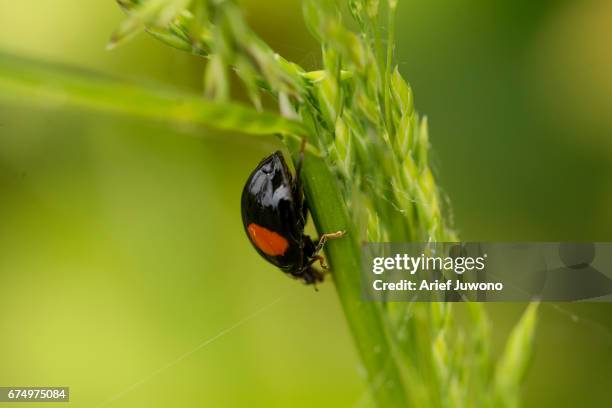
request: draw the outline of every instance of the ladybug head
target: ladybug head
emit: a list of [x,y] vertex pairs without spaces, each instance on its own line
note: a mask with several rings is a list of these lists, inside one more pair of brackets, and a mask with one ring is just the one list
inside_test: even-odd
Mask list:
[[311,266],[309,266],[298,274],[293,275],[301,279],[302,279],[305,284],[312,284],[316,285],[316,284],[324,281],[324,274],[320,271]]

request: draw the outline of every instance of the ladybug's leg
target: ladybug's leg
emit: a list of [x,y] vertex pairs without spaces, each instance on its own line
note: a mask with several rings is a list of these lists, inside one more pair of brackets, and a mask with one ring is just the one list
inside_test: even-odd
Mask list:
[[313,255],[308,261],[306,265],[306,269],[307,268],[311,266],[316,262],[318,261],[322,269],[325,271],[328,270],[328,267],[323,256],[319,255]]
[[303,236],[303,243],[304,257],[308,260],[305,266],[306,268],[311,266],[314,262],[319,261],[322,269],[327,270],[328,268],[326,263],[324,257],[318,254],[322,249],[327,241],[331,239],[335,239],[340,238],[347,233],[344,231],[339,231],[334,233],[323,234],[319,239],[318,243],[315,245],[310,237],[306,235]]
[[302,211],[301,213],[304,224],[305,225],[307,220],[309,209],[308,203],[305,199],[303,200],[302,201]]
[[301,180],[301,176],[302,164],[304,160],[304,153],[306,145],[306,138],[302,138],[301,147],[300,146],[299,156],[298,160],[296,164],[296,169],[295,178],[293,181],[292,190],[295,201],[298,205],[297,211],[299,215],[301,215],[303,221],[302,225],[305,225],[307,217],[308,209],[307,205],[304,198],[303,189]]
[[346,233],[346,231],[338,231],[336,232],[323,234],[319,239],[319,241],[315,248],[313,256],[314,255],[321,251],[327,241],[333,239],[337,239],[343,237]]
[[312,261],[313,263],[317,261],[319,261],[319,263],[320,267],[324,270],[328,270],[328,267],[323,256],[319,255],[315,255],[312,259]]

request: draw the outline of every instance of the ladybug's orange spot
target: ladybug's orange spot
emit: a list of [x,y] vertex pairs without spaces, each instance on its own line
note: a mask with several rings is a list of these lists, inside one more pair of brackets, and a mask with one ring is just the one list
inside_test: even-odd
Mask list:
[[288,245],[288,241],[276,232],[269,230],[257,224],[252,223],[248,225],[247,229],[251,239],[256,246],[267,255],[272,256],[280,256],[286,253]]

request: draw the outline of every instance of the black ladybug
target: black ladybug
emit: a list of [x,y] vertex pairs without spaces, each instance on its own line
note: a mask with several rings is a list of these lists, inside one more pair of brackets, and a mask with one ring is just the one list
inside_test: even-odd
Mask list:
[[296,177],[293,178],[280,150],[267,157],[257,166],[248,179],[242,192],[241,207],[243,224],[250,241],[261,256],[295,278],[302,280],[308,285],[323,281],[323,273],[312,266],[314,262],[319,261],[322,268],[326,269],[323,257],[318,254],[327,240],[345,235],[342,231],[323,235],[316,244],[304,231],[308,211],[299,177],[303,158],[303,147],[296,171]]

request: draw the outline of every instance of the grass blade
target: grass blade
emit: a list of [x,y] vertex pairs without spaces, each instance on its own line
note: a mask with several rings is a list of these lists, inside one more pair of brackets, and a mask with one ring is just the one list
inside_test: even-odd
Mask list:
[[306,130],[301,123],[270,112],[260,112],[255,109],[236,103],[222,103],[207,101],[200,96],[158,86],[148,87],[61,65],[37,61],[0,52],[0,98],[15,103],[53,107],[67,105],[111,113],[135,116],[150,119],[210,126],[219,129],[259,135],[282,134],[306,135]]

